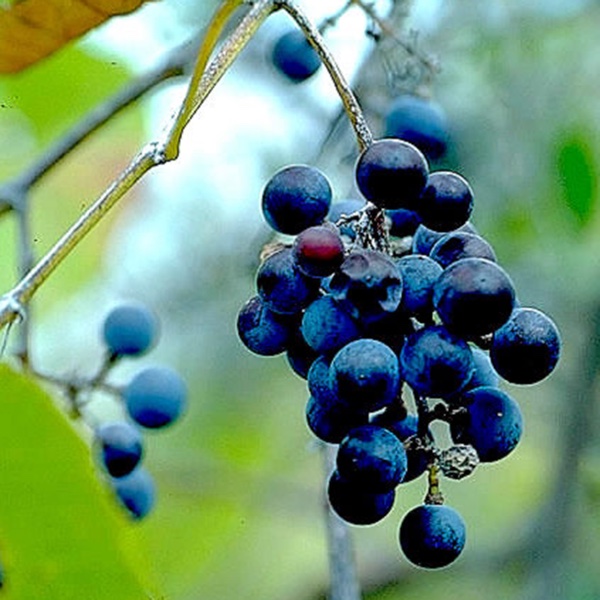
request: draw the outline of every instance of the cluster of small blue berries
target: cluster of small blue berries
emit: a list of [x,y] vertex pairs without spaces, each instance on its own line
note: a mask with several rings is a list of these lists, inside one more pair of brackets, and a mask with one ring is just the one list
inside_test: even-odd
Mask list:
[[[141,519],[151,511],[155,502],[155,486],[153,478],[142,464],[144,451],[142,429],[160,429],[170,425],[178,419],[185,409],[187,394],[185,382],[177,372],[166,366],[154,366],[145,368],[138,372],[120,392],[126,414],[124,419],[103,423],[94,429],[94,441],[102,468],[119,501],[133,518]],[[142,304],[124,304],[116,307],[106,316],[103,326],[103,340],[107,350],[107,368],[113,365],[121,358],[139,356],[147,352],[155,343],[158,333],[158,322],[154,314]]]
[[[519,306],[511,279],[497,263],[493,249],[470,224],[474,195],[466,179],[450,171],[431,172],[423,153],[407,141],[387,137],[374,142],[358,157],[355,182],[364,199],[332,203],[332,189],[325,175],[313,166],[293,165],[274,174],[263,190],[262,209],[266,221],[277,233],[295,237],[275,243],[266,250],[256,278],[257,293],[240,310],[237,322],[238,335],[247,348],[260,355],[286,353],[292,370],[307,380],[309,395],[306,411],[307,425],[318,439],[337,446],[336,468],[329,478],[327,493],[331,507],[343,520],[360,526],[375,523],[391,512],[398,486],[428,472],[428,490],[423,504],[407,512],[400,525],[399,540],[404,554],[414,564],[431,569],[446,566],[457,558],[465,544],[465,525],[457,511],[445,505],[439,489],[439,475],[459,479],[470,474],[479,463],[494,462],[508,455],[518,444],[522,431],[522,416],[517,402],[499,387],[501,378],[511,383],[531,384],[546,378],[558,363],[560,337],[554,322],[540,310]],[[452,445],[441,449],[429,425],[435,420],[447,422]]]

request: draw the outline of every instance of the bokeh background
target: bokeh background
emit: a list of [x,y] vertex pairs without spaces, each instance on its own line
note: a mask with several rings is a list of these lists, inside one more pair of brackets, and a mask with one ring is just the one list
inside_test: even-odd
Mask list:
[[[269,64],[269,47],[291,21],[277,14],[266,23],[187,128],[179,160],[151,171],[62,265],[35,298],[31,329],[32,363],[44,372],[91,374],[103,356],[99,332],[106,310],[123,299],[143,299],[160,315],[162,326],[160,345],[143,359],[126,361],[112,373],[114,383],[123,383],[144,364],[166,363],[180,370],[190,386],[190,405],[185,419],[166,432],[148,436],[146,463],[159,486],[156,511],[134,527],[141,554],[156,587],[168,600],[257,599],[316,600],[327,595],[328,571],[323,506],[324,473],[320,453],[304,422],[305,383],[290,371],[284,357],[258,358],[243,348],[235,334],[236,313],[253,291],[259,251],[270,235],[260,216],[260,192],[273,171],[291,162],[317,164],[328,173],[338,199],[352,195],[355,146],[345,124],[339,122],[340,106],[325,72],[298,86],[287,82]],[[477,197],[473,221],[513,277],[522,304],[539,307],[553,316],[563,335],[564,351],[558,370],[548,379],[533,387],[506,386],[523,407],[526,431],[518,450],[501,462],[483,467],[462,482],[443,481],[447,502],[461,512],[468,525],[468,546],[456,564],[437,573],[412,568],[398,551],[397,528],[402,515],[421,500],[426,488],[421,479],[400,488],[394,510],[381,524],[351,531],[365,599],[390,600],[442,597],[448,600],[597,600],[600,596],[600,450],[597,373],[600,356],[600,227],[598,175],[600,160],[600,3],[593,1],[494,0],[485,2],[396,1],[397,34],[418,50],[383,56],[364,32],[368,22],[354,6],[325,37],[356,91],[377,136],[388,104],[402,91],[426,92],[446,110],[453,144],[438,166],[458,169],[471,183]],[[214,0],[160,1],[109,23],[20,75],[0,77],[0,180],[16,175],[92,108],[157,64],[172,48],[198,35],[216,5]],[[161,85],[113,119],[52,170],[32,189],[30,211],[35,253],[40,257],[129,161],[143,144],[157,137],[185,91],[184,76]],[[15,283],[17,231],[9,214],[0,223],[2,292]],[[300,2],[317,22],[339,10],[343,1]],[[431,57],[440,67],[436,73],[421,73],[419,56]],[[118,409],[100,397],[94,409],[99,419]],[[391,7],[380,1],[374,5],[384,15]]]

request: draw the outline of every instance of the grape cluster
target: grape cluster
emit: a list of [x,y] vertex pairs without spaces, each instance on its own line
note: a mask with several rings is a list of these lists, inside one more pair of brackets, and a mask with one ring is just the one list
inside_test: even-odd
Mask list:
[[[163,428],[175,422],[185,410],[187,393],[185,382],[177,372],[166,366],[151,366],[140,370],[119,393],[127,415],[124,419],[101,423],[94,430],[94,440],[100,464],[118,500],[134,519],[140,519],[146,516],[155,505],[155,485],[152,477],[142,464],[144,452],[142,429],[151,430]],[[121,304],[109,312],[104,321],[102,335],[107,351],[107,368],[113,366],[120,358],[141,356],[153,346],[158,334],[158,321],[152,312],[143,304]]]
[[[295,237],[269,246],[256,276],[256,293],[239,311],[236,330],[245,346],[258,355],[286,354],[292,370],[307,380],[309,395],[305,413],[308,426],[318,439],[337,446],[336,467],[329,477],[327,492],[330,505],[340,517],[351,524],[366,525],[379,521],[391,511],[398,486],[427,473],[428,488],[423,504],[407,512],[399,528],[399,544],[409,561],[424,568],[444,567],[456,559],[465,545],[465,524],[457,511],[445,505],[440,489],[440,474],[457,480],[470,474],[479,463],[494,462],[508,455],[520,441],[524,422],[517,402],[499,386],[501,379],[518,384],[534,384],[553,372],[559,358],[560,338],[554,322],[540,310],[519,305],[510,276],[498,265],[494,251],[470,223],[474,197],[469,182],[453,171],[431,171],[423,153],[405,140],[386,138],[373,142],[357,159],[355,174],[357,186],[364,199],[332,203],[332,190],[325,175],[314,166],[292,165],[275,173],[264,188],[261,207],[266,221],[277,233]],[[429,426],[436,419],[447,423],[451,446],[442,447]],[[402,228],[396,216],[402,213]]]

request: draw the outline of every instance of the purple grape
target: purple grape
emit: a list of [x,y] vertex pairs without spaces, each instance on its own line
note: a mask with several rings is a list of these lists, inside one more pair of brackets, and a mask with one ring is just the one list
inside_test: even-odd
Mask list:
[[302,31],[294,29],[285,33],[278,38],[273,48],[271,56],[272,61],[277,70],[294,83],[298,83],[306,80],[316,73],[322,64],[318,54],[308,41]]

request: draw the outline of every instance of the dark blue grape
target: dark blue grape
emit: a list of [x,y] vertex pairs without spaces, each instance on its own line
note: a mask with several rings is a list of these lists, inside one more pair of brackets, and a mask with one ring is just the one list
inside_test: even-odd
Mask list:
[[405,94],[397,98],[391,103],[385,116],[385,137],[394,137],[402,139],[415,145],[432,161],[445,155],[449,141],[449,129],[445,113],[439,105],[429,100],[417,96]]
[[264,217],[271,227],[279,232],[294,235],[309,227],[320,224],[325,220],[331,204],[332,192],[330,184],[324,174],[315,167],[304,165],[294,165],[283,168],[273,175],[265,187],[262,196],[262,209]]
[[297,320],[287,315],[283,315],[269,310],[259,296],[255,296],[246,302],[238,314],[237,327],[239,338],[248,349],[257,354],[265,356],[271,356],[284,352],[293,336],[294,329],[297,325]]
[[425,188],[417,204],[416,209],[425,226],[436,231],[452,231],[465,224],[468,220],[473,209],[473,193],[469,184],[462,176],[450,171],[439,171],[430,174]]
[[466,539],[466,529],[463,519],[457,511],[448,506],[430,504],[417,506],[409,511],[402,520],[399,533],[400,545],[407,559],[415,565],[426,568],[439,568],[447,566],[455,560],[463,550]]
[[158,329],[158,322],[155,316],[148,308],[141,304],[128,304],[118,306],[110,311],[103,324],[103,335],[104,341],[111,353],[116,356],[125,355],[139,355],[147,351],[154,343]]
[[356,180],[359,189],[366,199],[381,208],[394,209],[403,208],[414,209],[419,197],[426,185],[428,174],[428,167],[427,162],[421,151],[407,142],[393,138],[377,140],[361,153],[356,166]]
[[170,367],[149,367],[136,374],[123,391],[123,397],[128,412],[131,418],[140,425],[147,428],[160,428],[169,425],[178,419],[185,409],[187,398],[187,389],[184,381],[178,373]]
[[385,344],[377,340],[362,338],[349,343],[338,351],[331,361],[330,370],[332,389],[340,399],[354,406],[364,408],[370,411],[376,410],[389,404],[397,395],[400,385],[399,368],[398,359],[394,352]]
[[346,522],[356,525],[370,525],[382,520],[392,509],[395,498],[395,490],[380,492],[365,489],[363,485],[357,485],[342,478],[337,471],[334,471],[329,479],[327,492],[330,505],[334,512]]
[[465,412],[456,414],[451,423],[451,434],[454,442],[473,446],[482,462],[492,462],[502,459],[516,447],[521,437],[523,424],[520,408],[514,399],[500,389],[492,387],[480,387],[469,391],[462,395],[461,401],[466,408]]
[[266,307],[277,313],[290,314],[298,313],[312,302],[319,295],[319,280],[306,276],[297,268],[292,249],[287,247],[277,251],[266,258],[260,266],[257,273],[256,282],[258,293]]
[[352,430],[368,423],[368,411],[353,407],[342,401],[332,392],[330,386],[326,388],[321,388],[319,396],[310,396],[306,408],[306,420],[309,428],[316,437],[323,441],[334,444],[339,444],[346,435]]
[[473,347],[472,351],[475,368],[472,375],[464,389],[465,391],[479,387],[485,386],[498,387],[500,384],[500,377],[493,367],[488,353],[481,349],[476,347]]
[[295,332],[287,346],[286,356],[291,369],[301,378],[306,379],[310,368],[319,355],[315,350],[308,345],[300,330],[296,328]]
[[118,499],[127,510],[132,518],[138,520],[143,518],[153,509],[155,502],[155,484],[151,475],[142,467],[138,467],[129,474],[122,477],[111,479],[111,483]]
[[506,322],[512,311],[515,300],[515,293],[512,282],[506,272],[494,262],[479,258],[466,258],[453,263],[446,268],[434,286],[434,304],[437,312],[443,323],[452,331],[468,339],[492,333]]
[[407,457],[402,443],[392,432],[385,428],[370,424],[352,429],[339,445],[336,460],[337,470],[342,478],[353,483],[374,491],[385,491],[395,488],[404,478],[407,468]]
[[331,392],[330,370],[331,357],[323,355],[315,359],[308,372],[307,377],[307,383],[310,394],[318,398],[328,396]]
[[424,255],[415,254],[402,257],[396,261],[403,283],[403,293],[401,303],[401,308],[404,312],[421,320],[430,319],[433,311],[433,286],[442,273],[443,269],[437,262]]
[[330,296],[326,295],[319,298],[309,305],[303,315],[301,328],[303,336],[310,347],[322,354],[336,351],[346,344],[360,337],[360,330],[356,322],[344,308]]
[[445,397],[453,395],[465,385],[471,376],[474,369],[472,353],[467,343],[463,340],[450,332],[443,326],[436,325],[425,327],[408,336],[400,353],[400,364],[402,377],[417,394],[429,397]]
[[559,359],[561,344],[560,334],[554,322],[542,312],[536,309],[523,307],[515,309],[506,323],[495,332],[490,350],[490,357],[494,367],[501,377],[512,383],[521,384],[531,384],[541,381],[553,371]]
[[418,213],[412,210],[400,208],[401,209],[389,210],[386,211],[386,215],[389,219],[389,231],[390,235],[397,237],[413,236],[422,221]]
[[125,421],[117,421],[103,424],[96,429],[94,437],[99,450],[102,463],[107,472],[114,477],[121,477],[130,473],[141,462],[143,451],[143,445],[142,436],[138,428]]
[[444,268],[461,259],[475,257],[484,258],[496,262],[496,257],[495,252],[489,243],[480,236],[463,231],[454,231],[445,235],[437,241],[431,249],[429,256],[437,262]]
[[318,54],[308,41],[302,31],[294,29],[281,35],[277,40],[273,48],[271,58],[276,69],[293,82],[301,82],[311,77],[318,70],[321,65],[321,61]]
[[383,253],[375,250],[357,249],[350,253],[344,261],[329,283],[329,292],[333,298],[339,301],[352,317],[365,323],[375,320],[395,311],[400,303],[402,292],[402,283],[399,271],[393,260]]

